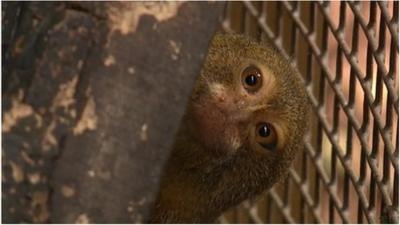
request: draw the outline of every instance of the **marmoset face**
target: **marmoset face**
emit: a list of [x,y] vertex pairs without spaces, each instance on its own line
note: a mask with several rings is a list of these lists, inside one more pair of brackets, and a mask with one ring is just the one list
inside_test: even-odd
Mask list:
[[191,131],[193,136],[207,149],[212,149],[220,154],[232,155],[239,152],[247,151],[251,154],[255,154],[275,156],[289,156],[295,151],[292,147],[293,143],[298,143],[304,134],[307,106],[305,92],[299,81],[296,73],[284,59],[272,49],[262,47],[257,43],[249,41],[238,36],[217,34],[212,43],[202,71],[194,89],[189,110],[192,115]]
[[271,48],[238,35],[226,34],[217,34],[211,44],[200,75],[196,83],[179,133],[176,140],[162,183],[161,192],[154,217],[156,221],[170,222],[183,221],[193,222],[212,221],[225,210],[248,198],[256,195],[267,189],[284,177],[295,155],[303,146],[302,139],[306,129],[308,104],[304,85],[300,82],[299,75],[281,55]]

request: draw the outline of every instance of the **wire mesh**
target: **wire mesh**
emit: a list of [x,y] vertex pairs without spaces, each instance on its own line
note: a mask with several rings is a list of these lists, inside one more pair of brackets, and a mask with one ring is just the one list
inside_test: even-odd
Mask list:
[[229,32],[242,33],[262,42],[270,42],[298,68],[312,104],[312,113],[311,128],[305,138],[304,150],[296,159],[287,179],[277,184],[270,190],[256,199],[247,200],[239,206],[226,212],[219,220],[226,223],[398,223],[399,172],[398,163],[399,136],[398,115],[399,102],[398,57],[399,2],[283,2],[229,2],[226,6],[222,27]]

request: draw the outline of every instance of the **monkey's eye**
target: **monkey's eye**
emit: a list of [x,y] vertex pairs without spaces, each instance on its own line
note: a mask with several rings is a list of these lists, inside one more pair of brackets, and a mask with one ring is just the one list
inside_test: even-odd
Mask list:
[[265,122],[260,122],[256,127],[256,141],[263,147],[267,149],[272,150],[274,149],[277,143],[277,137],[275,129],[272,124]]
[[253,66],[249,66],[245,69],[244,69],[241,75],[242,77],[242,83],[245,89],[249,92],[255,92],[259,90],[262,85],[262,75],[260,71],[257,67]]

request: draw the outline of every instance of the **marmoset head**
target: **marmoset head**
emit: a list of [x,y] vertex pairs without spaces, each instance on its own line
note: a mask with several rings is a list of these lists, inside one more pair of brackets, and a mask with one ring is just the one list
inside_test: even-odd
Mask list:
[[297,150],[306,129],[307,111],[309,107],[304,89],[295,70],[273,48],[268,48],[237,35],[231,35],[217,34],[211,44],[203,69],[194,89],[189,110],[192,115],[191,131],[193,135],[204,147],[219,155],[232,155],[245,152],[262,157],[292,158]]
[[227,209],[250,197],[254,196],[269,188],[285,175],[295,155],[303,146],[302,140],[307,126],[309,104],[306,96],[305,87],[301,84],[299,75],[283,57],[271,47],[265,46],[239,35],[225,34],[217,34],[211,44],[200,75],[196,83],[180,130],[177,137],[161,183],[161,188],[153,218],[155,222],[210,222]]

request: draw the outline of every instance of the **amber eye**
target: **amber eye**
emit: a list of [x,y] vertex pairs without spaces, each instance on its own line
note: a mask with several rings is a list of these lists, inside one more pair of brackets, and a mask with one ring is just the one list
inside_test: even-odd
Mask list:
[[255,92],[259,90],[262,85],[262,75],[260,71],[257,67],[253,66],[248,66],[242,73],[242,83],[245,88],[248,92]]
[[272,124],[265,122],[260,122],[256,127],[256,141],[263,147],[267,149],[272,150],[276,147],[277,141],[277,137],[275,129]]

